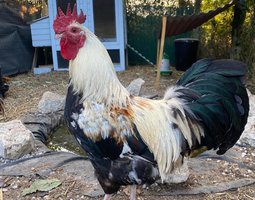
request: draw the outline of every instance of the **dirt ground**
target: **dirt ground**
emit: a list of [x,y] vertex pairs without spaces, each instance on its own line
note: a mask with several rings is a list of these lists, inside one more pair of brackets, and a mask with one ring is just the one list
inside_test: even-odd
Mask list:
[[[203,170],[199,171],[195,171],[191,174],[186,183],[173,185],[160,185],[147,188],[140,187],[138,190],[138,200],[151,200],[155,199],[166,200],[217,200],[229,199],[242,200],[255,200],[255,184],[235,189],[209,194],[185,195],[171,195],[168,191],[174,191],[180,188],[185,188],[190,189],[202,186],[215,185],[232,181],[244,178],[250,178],[255,179],[255,148],[235,146],[235,150],[238,154],[237,161],[244,164],[247,167],[241,167],[237,163],[224,160],[206,158],[207,167]],[[7,94],[5,100],[6,116],[0,116],[0,122],[4,122],[20,118],[28,112],[36,111],[38,103],[44,92],[49,91],[65,95],[68,83],[68,72],[53,72],[51,73],[42,75],[24,74],[13,77],[9,83],[10,89]],[[31,199],[37,200],[46,199],[44,200],[53,199],[103,199],[101,198],[89,198],[84,193],[82,188],[86,187],[73,176],[65,177],[58,169],[48,177],[54,177],[61,180],[62,184],[49,192],[39,192],[21,198],[21,193],[24,188],[29,187],[36,177],[27,178],[23,177],[0,177],[0,187],[2,187],[2,193],[0,189],[0,200]],[[161,86],[158,91],[155,87],[155,82],[156,74],[153,68],[149,66],[137,66],[130,67],[124,72],[119,72],[118,76],[125,87],[133,80],[137,78],[142,78],[145,82],[140,94],[147,95],[158,94],[159,96],[163,95],[166,88],[175,83],[182,73],[174,70],[172,76],[166,75],[161,77]],[[113,199],[128,199],[126,189],[122,188],[120,192],[113,197]],[[255,94],[255,81],[251,79],[247,84],[252,93]],[[209,168],[217,163],[217,167],[210,171]],[[1,199],[1,194],[4,197]]]

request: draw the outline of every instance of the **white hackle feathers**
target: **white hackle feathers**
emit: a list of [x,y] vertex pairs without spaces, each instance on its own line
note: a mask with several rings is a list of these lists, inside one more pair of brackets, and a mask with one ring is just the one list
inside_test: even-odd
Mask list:
[[82,100],[98,102],[99,103],[104,103],[108,105],[112,104],[119,107],[126,107],[129,98],[129,94],[127,90],[122,86],[117,77],[114,68],[113,64],[109,55],[107,51],[103,45],[96,36],[92,33],[86,28],[82,27],[84,29],[86,36],[86,40],[84,45],[79,51],[76,58],[70,61],[70,69],[71,83],[73,86],[76,93],[82,94]]

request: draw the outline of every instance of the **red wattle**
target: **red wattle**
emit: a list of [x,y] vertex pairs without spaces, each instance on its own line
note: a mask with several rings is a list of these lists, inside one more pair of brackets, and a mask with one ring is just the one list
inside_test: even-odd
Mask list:
[[80,48],[84,45],[85,39],[87,37],[83,36],[79,36],[79,38],[77,42],[72,41],[72,39],[65,37],[61,38],[60,42],[61,54],[63,58],[67,60],[71,60],[75,59],[78,53]]
[[79,47],[77,45],[73,44],[69,43],[71,42],[66,42],[63,38],[63,41],[61,38],[60,44],[61,50],[61,54],[63,58],[67,60],[71,60],[75,59],[76,56],[79,50]]

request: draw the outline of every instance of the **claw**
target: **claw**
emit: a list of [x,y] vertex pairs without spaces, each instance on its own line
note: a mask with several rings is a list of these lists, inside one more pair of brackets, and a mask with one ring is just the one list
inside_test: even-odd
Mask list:
[[110,200],[111,199],[111,195],[109,194],[105,194],[104,199],[102,200]]
[[136,185],[130,185],[130,200],[136,200]]

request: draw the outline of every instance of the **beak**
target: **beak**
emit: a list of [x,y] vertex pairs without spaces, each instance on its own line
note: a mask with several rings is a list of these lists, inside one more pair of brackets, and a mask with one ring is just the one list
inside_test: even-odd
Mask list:
[[55,34],[55,39],[58,39],[56,40],[61,39],[62,35],[63,34]]

